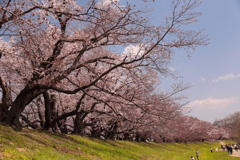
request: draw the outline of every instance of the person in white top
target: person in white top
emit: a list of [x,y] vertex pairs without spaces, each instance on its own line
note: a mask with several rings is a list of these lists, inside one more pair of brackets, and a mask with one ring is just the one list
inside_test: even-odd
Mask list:
[[195,160],[195,158],[191,156],[191,160]]

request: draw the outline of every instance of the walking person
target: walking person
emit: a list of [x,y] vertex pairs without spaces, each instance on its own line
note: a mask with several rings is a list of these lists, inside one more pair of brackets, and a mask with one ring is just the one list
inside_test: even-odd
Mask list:
[[196,156],[197,160],[199,160],[199,156],[198,158],[199,154],[198,150],[196,150]]
[[212,147],[210,147],[210,151],[212,154],[213,150]]
[[230,155],[232,155],[233,149],[230,145],[229,151],[230,149],[229,153],[230,151]]
[[228,155],[230,155],[230,146],[228,145],[226,145],[226,150],[227,148]]

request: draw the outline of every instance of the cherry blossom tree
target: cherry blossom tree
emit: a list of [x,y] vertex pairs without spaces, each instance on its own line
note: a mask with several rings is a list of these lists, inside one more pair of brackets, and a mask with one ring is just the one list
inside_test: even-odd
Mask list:
[[225,130],[225,132],[229,133],[228,134],[228,136],[226,136],[222,135],[221,137],[222,139],[227,137],[229,139],[233,139],[237,141],[239,144],[240,140],[240,136],[239,135],[240,131],[239,126],[240,128],[240,112],[236,112],[234,113],[229,115],[222,119],[218,120],[215,121],[214,124],[216,127],[224,131],[221,132],[219,132],[223,134]]
[[[151,106],[145,104],[143,96],[144,91],[151,92],[146,86],[156,80],[158,76],[171,74],[168,66],[175,48],[195,49],[198,45],[207,45],[207,38],[201,35],[201,31],[184,30],[180,27],[196,22],[200,12],[194,10],[201,2],[197,0],[186,0],[188,1],[174,0],[172,3],[172,12],[171,16],[167,16],[165,22],[157,26],[151,24],[149,20],[145,17],[146,9],[139,9],[133,4],[122,5],[117,1],[110,0],[106,1],[91,0],[84,4],[79,4],[74,0],[17,0],[13,1],[9,0],[3,0],[0,4],[0,37],[0,48],[1,56],[0,60],[1,70],[0,75],[1,81],[0,81],[2,92],[1,116],[0,120],[5,123],[15,126],[20,129],[22,124],[19,121],[20,115],[27,124],[29,113],[25,109],[29,108],[40,98],[44,104],[45,115],[45,127],[48,128],[53,126],[61,120],[66,121],[68,116],[63,116],[70,113],[78,118],[78,108],[83,104],[73,103],[81,100],[81,96],[85,95],[96,102],[90,103],[89,107],[94,109],[106,106],[113,111],[118,110],[114,114],[121,117],[120,110],[126,110],[133,106],[142,110],[149,114],[157,114],[150,110]],[[62,116],[56,114],[56,108],[47,103],[52,99],[54,103],[54,97],[48,97],[47,93],[50,91],[67,95],[76,95],[76,101],[70,103],[75,107],[65,111],[66,106],[62,106]],[[115,50],[113,46],[126,47],[125,52]],[[121,88],[121,80],[125,80],[125,84],[129,82],[124,88]],[[135,116],[140,117],[130,112],[129,117],[137,119]],[[38,110],[38,113],[42,112],[42,108],[36,108],[37,105],[32,107]],[[144,81],[140,81],[144,74],[148,80]],[[114,98],[117,102],[105,102]],[[119,103],[117,109],[113,108],[116,103]],[[134,101],[140,99],[140,105]],[[137,88],[138,83],[144,83],[138,87],[143,88]],[[115,75],[120,71],[121,75]],[[132,77],[129,81],[125,79]],[[142,109],[144,103],[146,108]],[[155,111],[160,113],[161,109]],[[39,119],[42,117],[39,113]],[[121,105],[120,100],[123,101]]]

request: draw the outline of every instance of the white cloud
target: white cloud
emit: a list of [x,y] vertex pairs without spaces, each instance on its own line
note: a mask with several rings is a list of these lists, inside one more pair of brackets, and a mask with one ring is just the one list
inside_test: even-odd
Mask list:
[[130,45],[125,48],[122,54],[125,58],[126,55],[128,58],[135,58],[140,57],[145,53],[145,49],[144,49],[143,45],[139,44],[137,45]]
[[106,6],[114,3],[118,3],[120,0],[102,0],[102,2],[99,2],[98,5],[101,6]]
[[176,69],[175,68],[171,66],[170,69],[171,71],[175,71]]
[[200,80],[201,78],[201,83],[204,83],[205,82],[205,78],[201,77]]
[[233,97],[226,99],[215,99],[211,97],[208,98],[204,100],[197,100],[190,103],[189,103],[188,107],[190,107],[196,109],[211,109],[215,110],[213,109],[220,109],[225,108],[231,105],[239,102],[240,100],[238,97]]
[[215,83],[219,81],[223,81],[230,80],[237,78],[239,78],[240,76],[240,74],[235,75],[231,73],[229,74],[227,74],[223,76],[221,76],[217,79],[213,79],[212,82],[216,82]]

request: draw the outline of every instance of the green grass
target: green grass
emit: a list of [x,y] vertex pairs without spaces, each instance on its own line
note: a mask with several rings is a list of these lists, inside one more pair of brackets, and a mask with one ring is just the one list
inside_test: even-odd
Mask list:
[[[229,157],[226,152],[216,152],[210,153],[210,147],[214,148],[220,148],[220,143],[216,142],[190,143],[185,144],[177,143],[164,143],[160,144],[156,143],[144,143],[124,141],[101,140],[92,138],[86,138],[74,135],[53,134],[47,131],[40,131],[28,129],[24,129],[21,131],[16,131],[9,127],[0,125],[0,159],[7,160],[78,160],[127,160],[188,160],[191,156],[195,156],[196,149],[199,149],[199,158],[202,160],[229,160],[240,159],[236,157]],[[225,141],[225,143],[234,143],[231,141]]]

